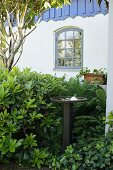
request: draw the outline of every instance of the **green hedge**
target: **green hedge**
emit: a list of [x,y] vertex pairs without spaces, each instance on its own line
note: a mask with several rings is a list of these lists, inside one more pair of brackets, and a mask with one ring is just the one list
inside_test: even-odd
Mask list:
[[[63,78],[57,78],[50,75],[45,75],[39,74],[35,72],[32,72],[28,69],[23,70],[22,73],[19,69],[15,68],[10,72],[6,70],[0,70],[0,153],[1,161],[5,162],[6,161],[11,159],[12,160],[16,158],[20,163],[39,167],[43,163],[42,159],[45,159],[48,155],[47,147],[52,149],[52,148],[56,142],[56,151],[60,144],[58,136],[61,135],[62,131],[60,128],[61,122],[61,118],[56,117],[56,110],[58,114],[58,109],[50,102],[50,97],[63,94],[66,90],[65,87],[65,83]],[[38,155],[38,160],[37,158]]]
[[[18,68],[14,68],[10,73],[6,70],[0,69],[0,163],[5,163],[14,162],[18,163],[23,166],[36,167],[39,169],[44,166],[53,166],[51,162],[53,160],[58,162],[61,157],[62,146],[62,142],[63,110],[63,106],[56,103],[51,102],[50,98],[56,96],[62,96],[74,95],[87,97],[88,101],[84,103],[75,105],[73,115],[73,142],[76,143],[80,140],[91,143],[96,138],[100,136],[100,134],[104,134],[104,126],[102,122],[102,118],[105,114],[105,92],[97,85],[90,85],[86,82],[80,83],[77,78],[72,78],[66,82],[63,77],[59,78],[49,75],[40,74],[36,72],[31,72],[30,69],[25,69],[21,72]],[[55,157],[59,158],[57,161]],[[74,114],[76,111],[76,115]],[[60,166],[62,167],[62,163]]]

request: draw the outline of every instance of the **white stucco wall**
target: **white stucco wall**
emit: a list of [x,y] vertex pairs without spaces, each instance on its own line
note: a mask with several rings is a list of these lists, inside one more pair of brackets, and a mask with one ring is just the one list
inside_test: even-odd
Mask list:
[[[113,1],[111,1],[109,0],[109,26],[108,24],[109,29],[108,34],[109,32],[108,37],[108,46],[109,44],[108,49],[108,68],[107,83],[107,93],[106,108],[106,119],[111,111],[113,112]],[[106,125],[106,132],[108,131],[109,125]]]
[[102,68],[106,68],[107,66],[108,46],[108,14],[106,15],[99,14],[94,17],[83,18],[81,17],[76,17],[75,19],[69,18],[63,21],[59,21],[55,22],[55,21],[44,22],[44,21],[40,23],[36,30],[30,35],[28,36],[24,46],[24,51],[22,56],[19,62],[18,61],[18,66],[21,68],[29,67],[38,72],[54,74],[56,73],[57,76],[63,76],[65,73],[67,77],[68,78],[77,74],[77,70],[65,70],[67,69],[61,70],[55,70],[54,67],[55,50],[54,39],[54,31],[62,27],[69,26],[74,26],[79,27],[84,30],[83,47],[83,66],[91,69],[98,68],[96,69]]

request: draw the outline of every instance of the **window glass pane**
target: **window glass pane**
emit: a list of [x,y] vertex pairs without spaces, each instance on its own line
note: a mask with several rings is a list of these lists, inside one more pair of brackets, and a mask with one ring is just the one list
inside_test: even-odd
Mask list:
[[73,60],[73,65],[76,66],[81,66],[81,58],[77,59],[75,57]]
[[64,58],[58,58],[58,66],[64,66]]
[[66,58],[65,61],[65,66],[73,66],[73,59],[71,58]]
[[73,55],[73,49],[67,49],[65,55],[65,57],[71,57],[72,59]]
[[65,40],[65,32],[61,33],[58,35],[58,40]]
[[64,58],[65,56],[65,50],[58,50],[58,58]]
[[79,40],[74,40],[74,48],[81,48],[81,41]]
[[73,41],[72,40],[70,41],[66,41],[66,48],[73,48]]
[[66,31],[66,39],[73,39],[73,31]]
[[58,49],[66,48],[65,47],[65,41],[58,41]]
[[56,53],[57,57],[56,55],[56,65],[58,66],[70,68],[74,66],[75,68],[77,67],[81,67],[82,63],[82,44],[83,46],[82,41],[82,31],[75,29],[70,29],[72,30],[66,29],[68,30],[64,29],[64,32],[59,32],[61,33],[57,34],[56,49],[57,50]]
[[79,58],[81,57],[81,50],[79,49],[75,49],[74,52],[74,57]]
[[82,33],[77,31],[74,31],[74,39],[81,39],[82,37]]

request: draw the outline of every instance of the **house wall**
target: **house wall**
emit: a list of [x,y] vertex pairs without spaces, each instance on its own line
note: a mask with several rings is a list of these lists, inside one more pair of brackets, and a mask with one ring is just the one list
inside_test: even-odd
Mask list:
[[84,36],[83,39],[83,67],[87,67],[91,69],[97,68],[97,69],[101,68],[105,68],[107,67],[108,45],[108,14],[106,15],[99,14],[94,17],[89,17],[85,18],[81,17],[78,16],[73,19],[69,18],[63,21],[57,21],[57,22],[50,20],[52,21],[47,22],[43,21],[40,23],[35,31],[31,33],[27,39],[24,45],[24,51],[22,56],[19,62],[18,61],[18,66],[21,68],[29,67],[33,70],[36,70],[37,72],[48,73],[58,76],[63,76],[65,73],[67,78],[77,75],[79,71],[74,69],[72,70],[60,69],[54,69],[55,67],[54,63],[55,61],[55,52],[54,31],[62,27],[69,26],[74,26],[83,29]]
[[[112,110],[113,113],[113,1],[111,1],[109,0],[109,23],[108,25],[109,29],[108,33],[109,31],[108,44],[108,67],[107,82],[107,92],[106,107],[106,121],[108,118],[109,114]],[[106,133],[108,130],[109,126],[107,123],[106,128]]]

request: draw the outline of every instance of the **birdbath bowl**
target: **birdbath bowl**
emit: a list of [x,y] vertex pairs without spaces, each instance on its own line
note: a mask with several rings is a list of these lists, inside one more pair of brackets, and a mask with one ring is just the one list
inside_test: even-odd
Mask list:
[[71,144],[72,140],[72,115],[73,103],[83,102],[87,101],[87,98],[82,97],[68,96],[56,96],[58,97],[53,97],[52,96],[51,101],[64,104],[64,113],[63,117],[64,115],[63,122],[63,151],[65,150],[67,146]]
[[61,103],[72,103],[85,101],[88,99],[83,97],[67,96],[69,97],[65,96],[60,96],[62,97],[53,97],[52,96],[51,101]]

